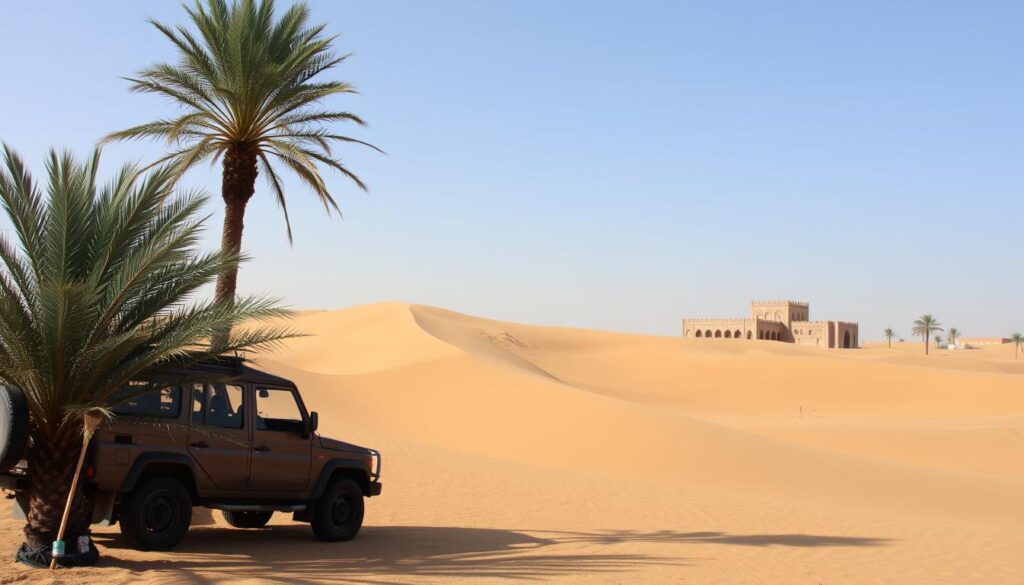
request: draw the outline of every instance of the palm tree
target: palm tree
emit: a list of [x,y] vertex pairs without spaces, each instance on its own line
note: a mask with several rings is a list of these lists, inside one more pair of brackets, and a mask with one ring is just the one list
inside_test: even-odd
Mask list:
[[[219,354],[208,341],[212,333],[253,318],[257,321],[287,315],[273,300],[250,296],[230,303],[194,300],[198,290],[238,263],[238,256],[228,251],[201,253],[196,250],[205,218],[196,217],[206,198],[196,193],[174,196],[176,172],[165,166],[144,175],[134,166],[123,167],[106,186],[97,186],[98,151],[83,163],[68,154],[51,153],[47,161],[48,183],[45,197],[18,156],[5,146],[0,164],[0,202],[13,227],[15,243],[0,235],[0,383],[23,389],[29,404],[31,446],[27,454],[31,481],[24,534],[27,551],[46,550],[55,538],[82,441],[81,414],[134,396],[117,394],[127,383],[151,368],[185,366]],[[292,334],[281,326],[248,326],[226,339],[223,351],[265,348]],[[89,534],[89,516],[82,493],[76,493],[65,541]]]
[[947,337],[948,342],[951,347],[956,345],[956,341],[960,334],[959,329],[951,327],[948,332]]
[[929,339],[932,334],[943,331],[940,323],[930,314],[926,314],[921,316],[913,322],[912,333],[923,337],[925,346],[925,352],[927,356],[929,352]]
[[1015,346],[1015,354],[1014,358],[1017,359],[1019,353],[1022,348],[1024,348],[1024,334],[1018,333],[1013,333],[1010,338],[1011,342],[1013,342]]
[[[293,238],[280,171],[288,169],[310,188],[328,212],[340,210],[319,170],[322,166],[338,171],[365,191],[366,185],[333,154],[332,144],[353,143],[379,149],[363,141],[331,131],[328,127],[333,122],[352,122],[363,126],[363,120],[354,114],[322,107],[321,102],[332,96],[354,93],[353,85],[338,81],[312,81],[319,75],[342,63],[349,55],[336,55],[331,47],[336,36],[323,36],[325,25],[308,25],[309,11],[303,3],[294,4],[276,21],[273,0],[197,0],[193,7],[184,7],[197,32],[149,20],[177,48],[178,64],[159,63],[141,71],[136,78],[131,79],[133,92],[156,94],[176,102],[182,110],[175,118],[157,120],[110,134],[105,141],[146,138],[165,140],[172,150],[156,163],[171,162],[182,172],[206,160],[222,161],[222,196],[225,207],[221,249],[230,254],[240,253],[246,205],[255,192],[256,178],[261,172],[284,215],[288,240]],[[238,267],[231,267],[216,279],[216,300],[225,301],[235,297]]]
[[890,328],[886,328],[884,331],[884,335],[888,342],[888,347],[891,348],[892,339],[897,335],[894,330]]

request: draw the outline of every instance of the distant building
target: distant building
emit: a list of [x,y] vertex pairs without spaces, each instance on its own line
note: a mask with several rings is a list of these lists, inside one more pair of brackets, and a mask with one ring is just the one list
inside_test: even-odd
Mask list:
[[1004,344],[1012,342],[1009,338],[995,337],[985,338],[977,337],[973,338],[963,337],[957,337],[957,346],[970,349],[978,347]]
[[858,348],[859,332],[858,323],[841,321],[809,321],[809,303],[787,301],[755,301],[751,303],[750,319],[687,318],[682,321],[683,338],[761,339],[831,348]]

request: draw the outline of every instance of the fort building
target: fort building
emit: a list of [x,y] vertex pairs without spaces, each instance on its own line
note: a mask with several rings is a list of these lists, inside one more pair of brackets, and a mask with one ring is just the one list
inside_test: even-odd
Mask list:
[[715,338],[777,341],[829,348],[857,348],[859,340],[859,328],[857,323],[842,321],[810,321],[809,316],[809,303],[785,300],[781,301],[752,301],[749,318],[685,318],[682,323],[683,338]]

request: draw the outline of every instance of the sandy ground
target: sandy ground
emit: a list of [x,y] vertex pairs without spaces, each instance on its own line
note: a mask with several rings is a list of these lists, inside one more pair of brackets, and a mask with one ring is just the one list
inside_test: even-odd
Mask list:
[[[62,571],[55,577],[6,563],[0,582],[197,583],[249,582],[470,583],[541,581],[575,583],[1024,584],[1024,359],[1014,361],[1012,346],[922,355],[920,343],[849,351],[810,349],[770,341],[690,340],[518,325],[479,319],[429,307],[383,304],[329,312],[305,311],[294,324],[314,336],[292,341],[285,350],[258,358],[262,367],[297,380],[309,405],[321,413],[321,433],[380,448],[384,453],[384,495],[369,501],[364,531],[352,543],[326,544],[314,540],[308,528],[279,515],[268,530],[236,530],[208,517],[173,554],[139,553],[126,548],[116,529],[102,529],[95,535],[104,555],[101,569]],[[13,551],[20,540],[19,523],[0,520],[0,549]]]

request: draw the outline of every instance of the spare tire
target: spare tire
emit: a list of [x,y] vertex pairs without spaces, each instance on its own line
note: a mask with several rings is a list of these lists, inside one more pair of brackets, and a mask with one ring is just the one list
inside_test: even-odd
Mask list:
[[0,386],[0,472],[6,471],[14,467],[24,456],[28,444],[29,434],[29,419],[28,404],[23,391],[18,388],[7,386]]

